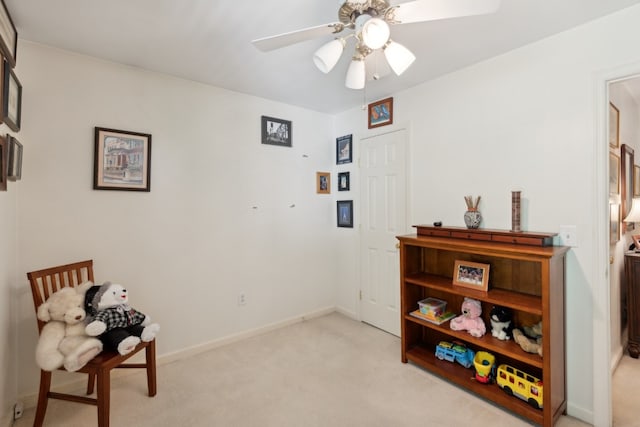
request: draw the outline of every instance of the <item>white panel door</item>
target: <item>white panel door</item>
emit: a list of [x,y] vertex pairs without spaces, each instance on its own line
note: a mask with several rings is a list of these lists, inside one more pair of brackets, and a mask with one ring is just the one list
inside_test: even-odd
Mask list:
[[402,130],[362,139],[360,143],[361,223],[361,320],[398,336],[400,335],[400,307],[399,262],[396,235],[406,234],[407,189],[406,184],[406,160],[407,130]]

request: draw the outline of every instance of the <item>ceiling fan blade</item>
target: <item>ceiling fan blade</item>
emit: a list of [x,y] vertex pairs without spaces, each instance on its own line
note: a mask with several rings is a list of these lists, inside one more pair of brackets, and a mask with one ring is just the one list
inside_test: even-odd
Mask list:
[[389,9],[393,22],[401,24],[428,21],[474,15],[487,14],[496,12],[500,5],[500,0],[415,0],[393,6]]
[[344,24],[337,22],[294,31],[273,36],[266,37],[254,40],[252,42],[257,48],[263,51],[270,51],[318,37],[341,32],[344,28]]

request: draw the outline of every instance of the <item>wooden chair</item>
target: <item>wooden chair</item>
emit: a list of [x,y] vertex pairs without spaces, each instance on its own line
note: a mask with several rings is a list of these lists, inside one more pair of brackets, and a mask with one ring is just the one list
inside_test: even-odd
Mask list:
[[[46,411],[49,398],[58,399],[97,406],[98,427],[109,427],[110,401],[110,373],[113,368],[145,368],[147,372],[148,393],[150,397],[156,396],[156,351],[155,340],[148,342],[142,342],[130,353],[124,356],[116,352],[104,350],[77,372],[88,374],[87,395],[93,394],[95,381],[97,377],[96,398],[54,392],[50,391],[52,372],[41,370],[39,392],[34,426],[42,426]],[[94,281],[92,260],[90,260],[26,273],[31,286],[35,310],[54,292],[66,286],[75,287],[89,280]],[[123,363],[128,359],[144,349],[146,354],[146,363]],[[38,328],[40,333],[45,323],[38,319]]]

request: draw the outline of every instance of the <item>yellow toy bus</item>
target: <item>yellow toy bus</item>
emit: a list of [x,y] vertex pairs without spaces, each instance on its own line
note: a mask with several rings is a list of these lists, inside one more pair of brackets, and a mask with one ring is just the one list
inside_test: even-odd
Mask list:
[[496,381],[499,387],[503,389],[508,394],[513,395],[527,402],[533,407],[539,409],[543,408],[543,385],[541,380],[509,365],[501,364],[497,370]]

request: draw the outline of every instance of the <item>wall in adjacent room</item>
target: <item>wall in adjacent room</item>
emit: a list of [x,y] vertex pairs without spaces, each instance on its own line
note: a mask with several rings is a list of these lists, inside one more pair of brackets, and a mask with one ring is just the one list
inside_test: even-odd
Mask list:
[[[31,394],[37,389],[38,371],[32,357],[37,337],[34,313],[25,275],[26,271],[92,258],[97,282],[110,281],[121,283],[129,289],[131,304],[161,324],[158,340],[159,357],[170,355],[238,334],[335,308],[336,281],[334,265],[335,211],[331,195],[316,195],[316,171],[330,170],[333,164],[333,117],[275,102],[22,41],[20,48],[20,76],[23,87],[23,126],[20,135],[25,151],[19,205],[18,273],[22,287],[17,299],[20,366],[19,394]],[[95,126],[152,134],[151,192],[92,190]],[[292,121],[293,148],[261,144],[261,114]],[[0,200],[0,208],[14,213],[13,205]],[[247,305],[238,306],[239,293],[245,293]],[[2,246],[0,254],[15,249]]]
[[[504,229],[511,228],[511,190],[521,189],[523,200],[523,230],[558,232],[560,225],[576,225],[579,245],[568,252],[566,282],[568,409],[570,414],[588,421],[594,418],[594,406],[606,404],[595,383],[604,366],[594,366],[594,320],[606,325],[604,303],[597,296],[602,286],[608,286],[603,275],[609,260],[596,258],[599,248],[595,247],[596,227],[607,227],[597,219],[603,217],[605,195],[597,193],[596,170],[599,155],[607,150],[601,145],[606,129],[598,127],[599,113],[607,114],[606,99],[599,105],[598,94],[605,91],[602,75],[635,63],[640,71],[640,54],[636,46],[640,33],[640,7],[636,6],[407,90],[394,95],[394,128],[410,124],[410,224],[428,224],[438,220],[449,226],[464,226],[464,195],[483,196],[479,207],[484,219],[481,227]],[[340,115],[336,122],[336,134],[353,133],[357,158],[359,140],[373,132],[366,129],[365,112],[358,108]],[[338,303],[345,311],[357,310],[358,304],[353,291],[358,285],[343,280]],[[350,266],[343,263],[341,277],[350,277]]]
[[[612,261],[610,274],[611,316],[611,338],[612,368],[616,366],[622,356],[626,342],[624,335],[625,331],[621,323],[623,310],[621,296],[624,284],[624,252],[628,250],[632,240],[631,235],[640,233],[637,229],[621,233],[620,238],[611,248]],[[623,82],[611,83],[609,91],[609,100],[619,109],[619,140],[620,144],[626,144],[634,149],[635,163],[638,164],[640,160],[640,108]],[[610,203],[621,204],[621,194],[612,194],[610,198]],[[620,145],[616,148],[610,148],[610,151],[621,159],[621,150]]]

